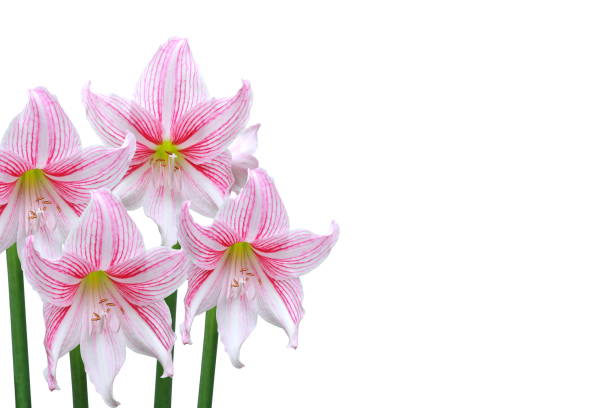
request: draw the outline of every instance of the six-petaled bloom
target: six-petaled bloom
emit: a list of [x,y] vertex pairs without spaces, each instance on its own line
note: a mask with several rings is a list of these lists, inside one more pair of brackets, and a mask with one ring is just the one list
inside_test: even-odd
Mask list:
[[34,248],[31,237],[26,241],[22,261],[27,278],[43,299],[46,333],[44,341],[48,362],[46,377],[51,390],[58,388],[55,376],[57,360],[79,344],[86,371],[90,379],[109,406],[117,406],[112,390],[114,380],[124,361],[126,345],[137,352],[154,357],[163,365],[164,376],[173,376],[172,350],[175,339],[169,309],[163,299],[174,291],[184,281],[187,263],[183,252],[164,247],[148,250],[144,249],[142,236],[122,205],[108,190],[99,190],[92,193],[92,198],[77,226],[68,236],[62,256],[55,260],[46,259]]
[[89,200],[91,191],[98,188],[115,186],[125,174],[135,149],[133,138],[124,136],[124,142],[116,148],[98,146],[81,148],[79,136],[54,96],[43,88],[37,88],[29,92],[29,101],[25,108],[11,123],[0,145],[0,252],[17,241],[20,252],[27,235],[33,235],[36,246],[45,256],[54,257],[59,255],[63,242]]
[[188,279],[188,288],[185,300],[185,321],[182,326],[183,342],[190,343],[190,331],[194,316],[216,306],[220,337],[235,367],[242,367],[239,357],[241,345],[255,327],[258,313],[267,321],[284,329],[289,337],[289,346],[297,347],[298,326],[303,315],[302,301],[303,293],[299,277],[315,268],[326,258],[337,240],[339,231],[337,224],[333,223],[330,235],[317,235],[304,230],[290,230],[287,213],[272,181],[262,169],[249,171],[249,179],[237,197],[228,197],[211,226],[203,227],[195,223],[189,212],[189,204],[185,203],[182,208],[179,224],[179,240],[193,266]]
[[233,184],[230,154],[227,147],[244,127],[248,118],[251,101],[251,91],[248,82],[244,82],[242,88],[232,98],[218,99],[209,98],[186,40],[172,39],[162,46],[154,56],[139,80],[135,95],[135,101],[126,100],[114,95],[106,96],[92,93],[87,86],[83,94],[88,118],[100,136],[110,145],[115,146],[122,144],[126,130],[136,136],[136,152],[126,175],[115,191],[130,210],[143,206],[146,215],[152,218],[159,227],[164,245],[173,245],[177,239],[177,218],[183,201],[190,200],[195,211],[210,217],[214,216]]

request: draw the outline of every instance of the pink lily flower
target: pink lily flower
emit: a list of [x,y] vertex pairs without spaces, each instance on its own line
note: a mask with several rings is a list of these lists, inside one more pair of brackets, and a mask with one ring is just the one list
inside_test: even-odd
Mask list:
[[247,128],[240,132],[236,138],[229,147],[232,158],[231,168],[234,178],[234,183],[232,187],[232,191],[239,192],[246,184],[248,176],[248,170],[257,168],[259,164],[258,160],[254,157],[258,142],[258,131],[261,124],[257,124]]
[[257,169],[249,172],[249,178],[245,186],[237,197],[228,198],[210,227],[203,227],[195,223],[189,212],[189,203],[183,204],[179,226],[179,239],[188,257],[194,266],[190,274],[185,302],[185,321],[181,328],[184,343],[191,343],[190,333],[193,317],[216,306],[220,337],[234,366],[243,367],[239,357],[241,345],[255,327],[258,313],[267,321],[284,329],[289,338],[289,346],[295,348],[298,342],[298,327],[304,312],[302,306],[303,292],[299,277],[315,268],[326,258],[337,240],[339,232],[337,224],[333,222],[330,235],[317,235],[304,230],[290,230],[287,213],[272,181],[265,171]]
[[141,234],[123,206],[108,190],[98,190],[92,194],[91,202],[83,214],[78,225],[68,236],[62,257],[56,260],[44,259],[34,247],[32,239],[28,239],[24,251],[23,265],[27,278],[43,299],[46,333],[44,342],[48,361],[46,376],[50,390],[58,389],[55,373],[58,359],[79,344],[87,375],[109,406],[118,406],[112,391],[114,380],[124,361],[126,345],[136,352],[155,357],[164,368],[163,377],[172,376],[173,368],[171,351],[175,340],[169,309],[163,299],[176,290],[185,279],[187,263],[183,252],[164,247],[145,250]]
[[206,216],[213,216],[232,186],[231,156],[227,148],[244,126],[248,118],[251,101],[251,87],[246,81],[236,95],[230,98],[214,99],[209,98],[186,40],[172,39],[159,48],[138,82],[134,101],[129,101],[114,95],[106,96],[95,94],[87,86],[83,93],[88,119],[105,142],[113,146],[122,144],[125,132],[129,131],[136,136],[136,152],[126,175],[115,191],[129,210],[143,206],[146,214],[158,224],[164,245],[172,245],[177,242],[176,227],[180,206],[184,200],[191,200],[194,210]]
[[29,92],[29,101],[25,108],[11,123],[0,144],[0,252],[17,241],[20,252],[27,235],[33,235],[36,246],[45,256],[54,257],[59,256],[63,242],[90,199],[90,191],[104,187],[112,188],[121,180],[134,153],[135,145],[132,137],[127,137],[117,149],[99,146],[82,148],[76,131],[55,97],[43,88],[37,88]]

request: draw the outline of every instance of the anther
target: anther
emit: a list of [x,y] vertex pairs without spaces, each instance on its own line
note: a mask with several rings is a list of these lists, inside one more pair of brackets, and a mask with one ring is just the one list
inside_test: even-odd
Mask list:
[[104,303],[108,301],[109,300],[105,298],[101,298],[99,301],[99,305],[100,304]]

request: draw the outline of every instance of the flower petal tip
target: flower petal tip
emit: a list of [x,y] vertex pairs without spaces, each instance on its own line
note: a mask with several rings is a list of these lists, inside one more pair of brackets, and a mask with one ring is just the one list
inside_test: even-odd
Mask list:
[[184,345],[189,345],[193,344],[192,341],[190,334],[190,330],[187,328],[185,323],[184,322],[181,326],[182,341]]
[[235,368],[239,369],[244,368],[244,364],[238,360],[232,360],[232,364]]
[[55,375],[50,374],[49,369],[45,369],[44,372],[44,377],[46,378],[48,385],[49,390],[51,391],[60,390],[60,388],[57,383]]

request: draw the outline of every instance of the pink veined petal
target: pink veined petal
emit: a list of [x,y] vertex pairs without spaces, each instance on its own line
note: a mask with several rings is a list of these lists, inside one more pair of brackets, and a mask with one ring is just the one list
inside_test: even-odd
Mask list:
[[93,190],[104,188],[112,188],[121,180],[127,169],[134,152],[135,146],[134,137],[129,134],[121,148],[95,146],[84,149],[78,154],[54,164],[45,169],[45,173],[64,200],[74,203],[87,203]]
[[107,270],[110,266],[123,262],[136,256],[143,252],[144,246],[142,237],[137,227],[117,198],[112,195],[109,190],[97,190],[92,193],[91,202],[81,217],[79,224],[70,234],[67,239],[64,250],[86,260],[97,270]]
[[259,164],[258,160],[253,155],[257,147],[257,135],[260,125],[258,124],[243,130],[229,147],[232,158],[232,162],[231,167],[234,178],[234,183],[232,187],[232,191],[239,193],[246,183],[248,178],[248,170],[257,168]]
[[247,122],[250,110],[252,96],[249,83],[245,81],[242,87],[234,97],[230,98],[208,101],[196,106],[180,118],[178,122],[171,128],[171,137],[173,142],[191,162],[200,162],[214,157],[227,148]]
[[188,286],[185,298],[185,318],[184,322],[181,326],[182,340],[184,344],[192,344],[190,333],[193,320],[196,316],[212,308],[216,305],[222,286],[223,276],[220,269],[208,270],[200,268],[194,265],[193,269],[188,281]]
[[25,172],[31,168],[26,161],[16,154],[6,149],[6,147],[0,147],[0,184],[12,184]]
[[[66,202],[58,193],[53,185],[45,176],[35,188],[27,188],[19,182],[16,194],[21,195],[23,204],[22,211],[19,217],[20,221],[17,240],[19,250],[29,234],[33,235],[35,247],[45,258],[56,258],[61,256],[62,245],[72,228],[77,225],[81,208],[78,204]],[[36,218],[32,219],[32,213],[37,213]]]
[[128,302],[134,305],[145,305],[160,301],[175,291],[186,278],[188,264],[183,251],[179,251],[168,248],[162,247],[147,251],[125,262],[111,267],[107,272],[117,289]]
[[302,305],[303,295],[303,290],[299,278],[282,280],[275,280],[262,275],[261,283],[258,287],[258,312],[265,320],[275,325],[284,329],[289,339],[289,346],[295,348],[298,346],[298,330],[299,324],[304,314]]
[[189,212],[189,202],[183,204],[179,221],[179,241],[188,258],[199,267],[203,269],[215,269],[223,256],[226,249],[230,246],[240,241],[233,231],[221,223],[217,222],[208,227],[204,227],[197,224]]
[[200,164],[196,164],[185,162],[182,167],[182,189],[185,200],[190,200],[194,210],[206,216],[213,217],[221,206],[233,182],[233,178],[231,170],[231,157],[228,151],[222,153],[210,161]]
[[142,206],[147,190],[153,184],[151,166],[143,165],[134,169],[134,171],[129,174],[115,187],[114,192],[117,195],[128,210],[136,209]]
[[240,360],[240,350],[243,343],[256,326],[257,318],[257,308],[256,301],[245,296],[239,296],[229,297],[221,293],[217,305],[217,318],[220,338],[228,354],[233,365],[237,368],[241,368],[244,366]]
[[3,139],[2,144],[3,149],[11,151],[25,160],[31,168],[43,168],[48,164],[74,154],[80,148],[80,139],[74,127],[59,104],[56,98],[43,88],[37,88],[29,92],[29,101],[24,109],[11,123]]
[[4,251],[14,243],[16,242],[20,225],[25,221],[25,217],[23,205],[23,200],[18,193],[17,189],[13,189],[7,204],[0,207],[0,252]]
[[232,155],[233,161],[239,160],[250,157],[255,153],[258,143],[258,132],[261,125],[257,124],[249,127],[241,131],[233,142],[228,147]]
[[0,148],[0,205],[7,204],[14,191],[20,176],[31,168],[26,161],[14,153],[3,148]]
[[109,324],[101,325],[101,329],[88,333],[83,330],[81,332],[80,349],[86,371],[97,392],[101,395],[108,406],[116,407],[120,404],[115,399],[113,395],[113,385],[115,378],[123,364],[125,360],[126,348],[126,340],[122,330],[117,330]]
[[272,180],[263,169],[256,169],[249,172],[249,180],[236,198],[229,198],[221,208],[216,219],[222,222],[236,232],[241,240],[250,242],[286,233],[289,227],[288,215]]
[[80,282],[87,274],[93,270],[91,265],[81,259],[68,254],[57,260],[51,260],[41,257],[39,253],[34,247],[34,237],[31,236],[27,239],[25,247],[22,252],[23,269],[28,280],[34,289],[38,292],[45,303],[49,303],[61,307],[69,306],[73,303],[73,299],[78,289]]
[[173,364],[171,351],[176,337],[171,325],[171,316],[168,307],[163,300],[143,306],[131,305],[124,306],[123,323],[122,327],[129,347],[134,351],[157,359],[163,367],[164,371],[162,378],[173,376]]
[[162,239],[162,245],[167,246],[173,246],[177,241],[177,225],[179,209],[180,204],[184,201],[181,191],[164,184],[157,184],[153,183],[146,191],[143,201],[144,214],[153,219],[158,226]]
[[126,100],[116,95],[105,96],[91,92],[89,84],[83,89],[83,99],[86,109],[87,118],[101,138],[111,146],[121,146],[127,133],[135,134],[136,141],[147,147],[153,148],[162,142],[163,130],[159,121],[143,108],[135,102]]
[[136,90],[136,99],[161,122],[166,131],[186,112],[192,107],[206,99],[206,89],[190,50],[187,40],[181,39],[172,39],[160,47],[147,66],[138,83]]
[[287,234],[258,241],[252,243],[255,252],[258,256],[262,267],[267,275],[274,279],[285,279],[298,277],[314,269],[325,260],[338,239],[339,229],[336,223],[332,222],[332,232],[328,235],[317,235],[305,230],[296,230]]
[[43,310],[46,331],[44,340],[44,344],[47,356],[47,367],[45,371],[45,376],[50,390],[54,390],[59,389],[56,378],[56,369],[59,358],[66,354],[79,344],[80,340],[81,326],[81,315],[78,308],[68,307],[60,307],[45,302]]

